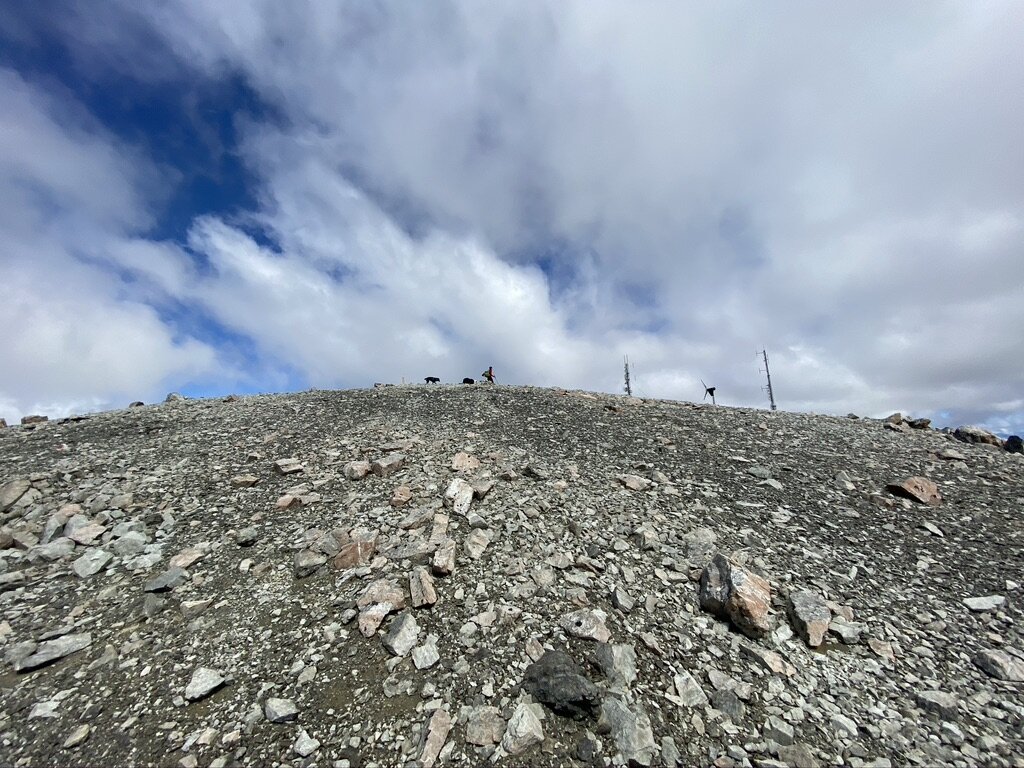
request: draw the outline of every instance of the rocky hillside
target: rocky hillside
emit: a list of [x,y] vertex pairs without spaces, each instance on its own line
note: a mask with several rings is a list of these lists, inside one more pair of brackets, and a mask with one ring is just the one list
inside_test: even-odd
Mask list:
[[899,423],[797,415],[531,388],[423,386],[176,402],[0,430],[0,759],[3,765],[317,766],[647,766],[1024,766],[1023,457],[996,445]]

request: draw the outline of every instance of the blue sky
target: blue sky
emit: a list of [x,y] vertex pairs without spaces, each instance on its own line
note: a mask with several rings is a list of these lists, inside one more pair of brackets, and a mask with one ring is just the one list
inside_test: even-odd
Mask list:
[[1005,434],[1024,431],[1024,157],[1018,137],[1024,134],[1024,18],[1015,2],[822,5],[626,3],[212,3],[184,0],[148,3],[9,3],[0,9],[0,228],[1,325],[0,416],[97,410],[182,391],[195,395],[349,387],[435,375],[455,381],[494,365],[500,381],[620,391],[623,354],[635,364],[634,389],[647,396],[700,400],[703,378],[726,404],[766,407],[757,350],[768,347],[778,402],[786,410],[881,415],[898,410],[946,424],[979,423]]

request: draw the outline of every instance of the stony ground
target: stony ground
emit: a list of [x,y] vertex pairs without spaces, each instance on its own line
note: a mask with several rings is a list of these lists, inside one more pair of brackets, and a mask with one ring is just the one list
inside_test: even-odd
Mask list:
[[695,405],[553,390],[479,385],[414,387],[176,402],[0,431],[0,763],[7,765],[327,766],[486,765],[1024,766],[1023,458],[996,445],[962,443],[950,434],[898,424]]

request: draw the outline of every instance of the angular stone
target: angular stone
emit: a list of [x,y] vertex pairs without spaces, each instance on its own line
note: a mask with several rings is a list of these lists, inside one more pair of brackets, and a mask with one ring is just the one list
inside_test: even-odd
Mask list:
[[446,710],[439,708],[434,713],[428,723],[422,749],[418,763],[423,768],[431,768],[437,761],[452,726],[452,719]]
[[186,569],[192,566],[196,562],[204,557],[207,553],[207,549],[203,547],[190,547],[183,550],[169,560],[168,564],[170,569]]
[[793,744],[779,747],[778,752],[778,756],[781,761],[790,768],[820,768],[821,763],[813,754],[808,746],[804,744],[793,743]]
[[268,698],[264,703],[263,709],[265,718],[270,722],[275,723],[282,723],[292,721],[297,718],[298,710],[294,702],[288,699],[276,698]]
[[755,639],[770,631],[768,612],[771,602],[770,586],[766,580],[729,561],[723,555],[717,554],[700,575],[700,603],[702,608],[722,618],[726,618],[743,633]]
[[183,617],[186,621],[190,621],[205,612],[213,602],[209,599],[203,600],[183,601],[179,607]]
[[350,480],[360,480],[366,477],[371,471],[370,463],[367,461],[351,461],[346,464],[343,471],[345,477]]
[[605,643],[611,639],[611,633],[605,625],[607,615],[599,609],[581,609],[562,616],[559,621],[559,625],[572,636],[594,640],[598,642]]
[[711,703],[714,708],[724,713],[732,720],[737,723],[742,720],[745,714],[745,706],[740,699],[735,689],[730,687],[713,691],[711,697]]
[[294,457],[289,457],[280,459],[274,461],[274,468],[279,474],[286,475],[295,474],[303,471],[303,467],[300,461]]
[[629,490],[642,492],[650,489],[654,484],[651,480],[632,474],[621,474],[616,476],[616,480]]
[[332,561],[333,567],[344,570],[369,564],[373,559],[376,552],[378,539],[376,532],[366,532],[357,534],[358,538],[353,537],[352,541],[342,546],[339,552]]
[[387,615],[397,610],[395,606],[390,603],[376,603],[363,609],[359,614],[358,621],[358,627],[361,634],[365,637],[370,637],[374,635]]
[[144,589],[145,592],[156,593],[169,592],[187,581],[189,577],[187,573],[183,569],[172,567],[146,582]]
[[869,638],[867,642],[870,649],[877,656],[890,662],[894,662],[895,656],[893,648],[891,643],[873,638]]
[[611,599],[612,605],[620,610],[624,613],[629,613],[635,608],[635,601],[621,585],[616,585],[611,594]]
[[581,669],[568,654],[560,651],[546,651],[540,659],[527,667],[523,681],[523,688],[531,694],[534,699],[558,714],[577,719],[593,716],[600,705],[601,699],[600,692],[592,682],[585,677]]
[[840,713],[834,713],[831,717],[831,723],[835,732],[840,738],[853,739],[857,737],[859,729],[855,721],[848,717]]
[[438,639],[436,635],[430,634],[422,645],[413,648],[411,654],[415,668],[420,670],[430,668],[440,660],[437,644]]
[[544,732],[540,721],[526,702],[520,702],[514,711],[512,716],[507,725],[501,744],[502,749],[509,755],[519,755],[533,745],[543,742]]
[[73,748],[87,740],[91,732],[91,726],[88,724],[82,724],[72,730],[63,743],[62,748],[67,749]]
[[35,562],[40,559],[50,562],[62,559],[71,555],[75,549],[75,544],[71,539],[64,537],[59,537],[46,544],[43,544],[32,547],[28,554],[30,561]]
[[677,746],[673,738],[667,736],[662,738],[661,743],[661,765],[667,768],[675,768],[679,765],[682,765],[682,758]]
[[432,605],[436,603],[437,597],[432,578],[429,571],[426,567],[420,566],[413,569],[410,575],[410,586],[411,604],[415,607],[423,607]]
[[15,671],[22,672],[33,670],[43,666],[88,647],[91,643],[92,637],[90,632],[76,634],[70,634],[40,643],[29,655],[21,657],[15,659],[13,665]]
[[955,695],[945,692],[937,690],[927,690],[917,693],[917,702],[923,709],[937,714],[946,719],[952,719],[956,717],[957,713],[957,704],[958,700]]
[[634,704],[632,708],[616,697],[610,697],[602,704],[598,728],[598,732],[609,732],[625,763],[630,764],[634,763],[641,766],[650,766],[657,750],[649,718],[640,704]]
[[984,612],[994,610],[1003,607],[1006,601],[1005,596],[997,595],[991,595],[987,596],[967,598],[962,601],[965,606],[970,610],[974,612]]
[[79,577],[84,578],[94,575],[106,567],[113,557],[110,553],[100,549],[94,549],[87,552],[75,560],[72,565],[72,569]]
[[677,699],[675,703],[681,706],[692,708],[705,706],[708,702],[707,696],[699,683],[689,671],[685,670],[676,674],[673,679]]
[[506,724],[497,707],[490,706],[473,707],[468,717],[466,728],[466,741],[471,744],[479,746],[490,746],[496,744],[501,740],[505,730]]
[[406,459],[405,455],[398,452],[394,452],[372,462],[370,466],[371,471],[376,475],[383,477],[388,476],[398,471],[404,467]]
[[100,537],[106,530],[106,526],[98,523],[90,523],[74,530],[68,537],[75,542],[84,546],[89,546],[95,543],[96,539]]
[[431,522],[434,516],[433,510],[426,508],[418,508],[411,511],[399,522],[398,527],[403,530],[415,530],[424,527],[427,523]]
[[393,620],[387,634],[383,640],[384,647],[395,656],[404,657],[413,649],[419,639],[420,627],[411,613],[403,613]]
[[451,507],[454,513],[462,515],[466,515],[470,508],[473,500],[474,492],[472,486],[467,482],[461,478],[454,478],[449,485],[445,493],[444,500],[446,506]]
[[613,690],[624,691],[628,689],[636,679],[637,673],[635,648],[631,645],[623,644],[612,645],[602,642],[598,647],[596,654],[598,664]]
[[235,488],[244,488],[251,487],[257,484],[260,479],[254,475],[246,474],[244,475],[238,475],[231,478],[230,485]]
[[835,616],[832,620],[829,626],[829,633],[838,637],[843,644],[852,645],[859,643],[862,634],[866,627],[864,624],[847,621],[843,616]]
[[258,541],[258,532],[256,528],[251,526],[239,530],[235,537],[236,544],[241,547],[251,547]]
[[954,430],[954,437],[966,443],[978,444],[978,443],[998,446],[1002,446],[1002,441],[997,436],[990,432],[981,428],[973,426],[961,426]]
[[196,701],[206,697],[225,684],[227,680],[217,671],[209,668],[199,667],[193,673],[184,693],[186,701]]
[[491,534],[483,529],[474,529],[467,537],[464,545],[467,552],[471,558],[475,560],[480,559],[491,540]]
[[894,495],[906,498],[931,506],[936,506],[940,503],[942,498],[935,483],[927,478],[914,476],[897,483],[892,483],[886,486],[887,490]]
[[476,470],[480,465],[480,461],[476,457],[464,452],[459,452],[452,458],[451,467],[454,471],[462,472]]
[[116,555],[123,557],[132,557],[143,552],[148,541],[147,536],[143,533],[136,531],[129,531],[113,541],[110,545]]
[[1010,435],[1004,443],[1004,448],[1007,452],[1017,454],[1024,454],[1024,441],[1019,435]]
[[1024,682],[1024,661],[1001,650],[982,650],[974,658],[975,664],[989,675],[997,679],[1017,683]]
[[47,701],[41,702],[34,705],[30,711],[27,719],[31,720],[39,718],[54,718],[58,717],[57,710],[60,701],[52,700]]
[[796,669],[776,652],[745,641],[741,643],[740,650],[743,655],[756,661],[761,667],[775,675],[790,677],[796,674]]
[[4,512],[14,506],[17,501],[30,489],[31,483],[26,479],[17,479],[6,482],[3,486],[0,486],[0,513]]
[[444,539],[438,546],[434,554],[432,565],[432,569],[433,573],[441,576],[449,575],[455,570],[455,562],[456,542],[452,539]]
[[26,415],[21,418],[20,423],[23,425],[34,425],[48,422],[48,417],[44,415]]
[[791,624],[799,636],[811,647],[819,647],[823,641],[831,619],[831,613],[824,599],[818,593],[807,590],[799,590],[790,593],[787,607]]
[[380,603],[389,603],[397,609],[405,608],[405,594],[401,587],[394,581],[387,579],[378,579],[368,585],[357,599],[357,606],[361,608]]
[[294,575],[298,578],[304,578],[310,576],[327,563],[328,557],[322,553],[308,549],[304,549],[297,552],[294,557],[293,566]]
[[311,737],[305,729],[300,729],[297,737],[292,747],[293,751],[301,757],[306,758],[320,748],[321,743],[316,739]]
[[406,506],[412,499],[412,491],[408,486],[402,485],[395,489],[390,500],[390,506],[397,508]]
[[682,544],[686,552],[687,561],[698,567],[702,567],[707,564],[714,552],[717,539],[716,533],[708,528],[697,528],[683,535]]
[[776,716],[768,716],[763,729],[764,738],[772,741],[781,746],[793,745],[795,738],[795,731],[792,725]]

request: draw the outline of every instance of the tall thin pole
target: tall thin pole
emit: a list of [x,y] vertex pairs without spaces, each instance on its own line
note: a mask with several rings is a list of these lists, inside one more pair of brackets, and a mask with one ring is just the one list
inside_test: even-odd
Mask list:
[[763,349],[762,352],[767,380],[767,391],[769,396],[771,409],[772,411],[776,411],[777,407],[775,402],[772,385],[767,355],[766,350]]
[[629,367],[628,356],[624,356],[624,375],[625,383],[624,390],[628,396],[632,396],[632,393],[630,379],[630,372]]

